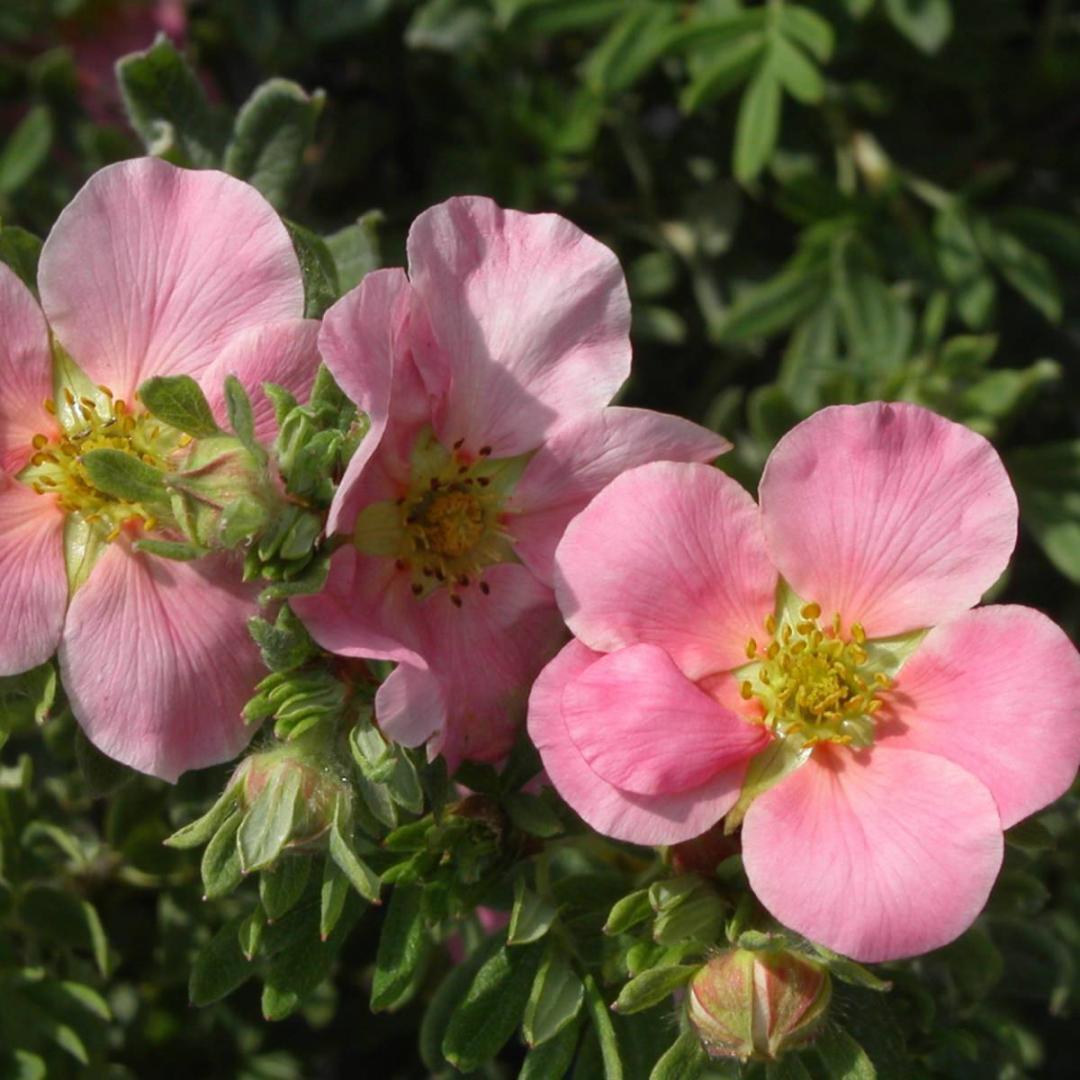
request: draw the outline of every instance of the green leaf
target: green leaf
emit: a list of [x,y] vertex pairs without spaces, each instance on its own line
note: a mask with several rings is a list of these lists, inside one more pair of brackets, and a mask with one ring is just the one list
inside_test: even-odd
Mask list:
[[775,64],[771,56],[758,68],[741,99],[736,124],[733,169],[736,179],[745,185],[754,180],[769,162],[775,149],[779,133],[782,102],[781,88]]
[[771,64],[783,86],[793,98],[805,104],[818,104],[824,99],[825,85],[823,77],[814,63],[802,50],[783,37],[778,37],[773,42]]
[[352,888],[349,880],[332,859],[326,859],[324,863],[324,872],[320,890],[320,936],[323,940],[327,939],[336,927]]
[[541,1045],[555,1036],[577,1017],[584,999],[584,984],[560,948],[550,947],[532,985],[523,1020],[523,1034],[530,1047]]
[[[792,1053],[788,1053],[776,1062],[767,1062],[765,1069],[765,1080],[812,1080],[811,1074],[803,1064],[799,1057]],[[830,1073],[830,1080],[835,1079]],[[838,1076],[835,1080],[840,1080]]]
[[404,37],[406,45],[411,49],[429,49],[450,54],[471,52],[479,47],[491,26],[491,14],[486,10],[467,5],[463,6],[458,0],[427,0],[414,13],[407,26]]
[[235,787],[229,786],[204,815],[177,830],[163,842],[168,846],[179,849],[187,849],[199,847],[208,842],[236,809],[237,797]]
[[513,824],[518,828],[530,835],[546,839],[559,835],[564,831],[563,824],[555,811],[544,797],[530,795],[523,793],[515,793],[505,797],[504,806]]
[[422,911],[422,888],[402,885],[395,888],[391,896],[377,951],[371,999],[371,1010],[379,1011],[395,1003],[407,987],[423,954],[426,932]]
[[613,96],[626,90],[645,74],[667,49],[669,43],[663,31],[674,22],[678,14],[674,5],[640,3],[630,5],[623,17],[616,22],[584,62],[582,72],[589,87],[599,95]]
[[342,834],[336,819],[330,831],[329,850],[331,858],[347,877],[350,883],[362,897],[371,903],[379,904],[380,878],[358,857]]
[[266,923],[266,918],[262,909],[257,905],[241,923],[237,934],[240,947],[243,954],[247,960],[251,961],[258,951]]
[[1059,323],[1064,311],[1060,285],[1048,260],[1042,255],[1030,249],[1012,234],[993,227],[987,220],[979,218],[974,223],[975,236],[980,248],[991,262],[995,264],[1008,283],[1052,323]]
[[161,421],[195,438],[204,438],[219,434],[220,430],[202,390],[194,379],[186,375],[173,376],[155,376],[142,383],[138,391],[140,399],[146,408]]
[[798,263],[789,263],[787,267],[774,277],[738,295],[718,327],[718,338],[724,342],[745,342],[767,337],[786,328],[819,304],[828,287],[828,279],[814,268]]
[[574,1060],[581,1033],[582,1023],[578,1019],[563,1028],[554,1036],[530,1050],[526,1056],[517,1080],[550,1080],[554,1078],[567,1076]]
[[143,140],[149,153],[198,168],[213,168],[220,164],[225,141],[225,127],[210,106],[197,77],[163,33],[149,49],[122,58],[116,65],[116,73],[125,107],[132,125]]
[[205,899],[215,899],[228,894],[239,884],[243,877],[236,837],[243,815],[240,810],[234,809],[216,831],[205,849],[201,864],[201,873]]
[[709,63],[694,75],[691,81],[680,96],[680,107],[685,113],[694,112],[703,105],[725,95],[746,81],[759,62],[765,47],[765,36],[758,30],[751,30],[737,35],[723,42],[710,52]]
[[778,11],[779,26],[783,33],[796,41],[811,53],[819,62],[824,63],[830,59],[834,46],[835,37],[831,24],[824,18],[809,8],[796,4],[785,3]]
[[294,907],[303,895],[310,876],[311,858],[305,855],[291,855],[281,859],[274,865],[264,869],[260,875],[259,888],[261,904],[267,918],[272,921],[279,919]]
[[325,102],[325,94],[320,90],[309,96],[298,84],[283,78],[272,78],[257,87],[237,115],[232,136],[224,155],[224,170],[253,185],[279,210],[285,207],[303,171],[304,153],[313,140],[317,121]]
[[1052,850],[1056,847],[1056,838],[1038,818],[1029,818],[1007,830],[1004,835],[1007,843],[1021,850],[1033,853]]
[[242,869],[245,874],[269,866],[279,855],[290,838],[301,807],[301,771],[297,769],[284,770],[284,780],[266,784],[244,816],[237,833],[237,841]]
[[192,1004],[198,1007],[206,1006],[225,997],[240,986],[253,974],[254,970],[240,947],[239,934],[245,916],[236,916],[220,928],[206,945],[200,948],[193,963],[189,982],[189,996]]
[[696,1032],[691,1029],[683,1032],[657,1062],[649,1075],[649,1080],[697,1080],[708,1063],[708,1057]]
[[556,917],[557,913],[554,906],[527,888],[520,875],[514,882],[514,902],[508,932],[508,944],[513,945],[527,944],[538,940],[547,933]]
[[502,948],[479,969],[463,1000],[450,1021],[443,1043],[443,1054],[461,1072],[472,1071],[493,1058],[512,1035],[522,1018],[541,957],[542,947],[535,944],[521,948]]
[[644,971],[624,985],[612,1007],[619,1013],[628,1015],[648,1009],[669,997],[676,989],[686,984],[701,969],[699,964],[657,967]]
[[1076,584],[1080,584],[1080,440],[1045,443],[1044,445],[1013,451],[1007,458],[1008,469],[1018,490],[1021,508],[1021,520],[1059,571]]
[[94,486],[100,491],[119,499],[134,503],[153,504],[167,499],[162,472],[126,451],[107,448],[89,450],[80,456],[80,461]]
[[334,259],[326,242],[313,232],[295,223],[286,221],[300,265],[304,282],[305,298],[305,315],[309,318],[319,318],[338,297],[340,288]]
[[615,1032],[610,1013],[591,974],[585,977],[585,997],[594,1032],[600,1046],[604,1080],[623,1080],[624,1072]]
[[267,455],[255,436],[254,417],[250,397],[240,381],[235,376],[230,374],[225,379],[225,399],[229,423],[233,431],[247,450],[261,463],[265,463]]
[[936,53],[950,36],[953,26],[953,14],[950,0],[885,0],[885,10],[896,28],[921,51],[928,54]]
[[603,928],[605,934],[614,935],[623,933],[652,916],[653,912],[648,889],[641,889],[624,896],[613,905]]
[[837,1080],[876,1080],[877,1073],[871,1060],[861,1046],[839,1025],[831,1022],[819,1035],[813,1046],[814,1051],[823,1063],[830,1078]]
[[343,294],[359,284],[365,275],[381,265],[381,255],[378,231],[385,218],[381,210],[373,209],[360,216],[356,222],[323,238],[336,267],[338,287]]
[[880,978],[867,968],[820,945],[814,944],[814,950],[825,963],[831,973],[842,981],[865,990],[869,990],[881,993],[889,991],[892,987],[892,982]]
[[42,166],[47,158],[53,140],[53,127],[51,110],[45,105],[37,105],[31,108],[3,144],[0,154],[0,195],[12,195]]
[[133,545],[135,549],[157,557],[178,561],[193,561],[206,555],[209,549],[193,543],[152,539],[139,539]]
[[36,292],[37,269],[42,243],[38,237],[24,229],[16,226],[3,226],[0,230],[0,260],[17,274],[30,290]]

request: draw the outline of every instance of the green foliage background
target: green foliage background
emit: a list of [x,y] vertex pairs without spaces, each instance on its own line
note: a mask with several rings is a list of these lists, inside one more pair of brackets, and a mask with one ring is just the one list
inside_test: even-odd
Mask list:
[[[78,42],[107,34],[120,4],[95,0],[6,0],[0,13],[0,257],[31,276],[39,238],[94,168],[151,149],[183,164],[223,167],[257,184],[290,221],[307,270],[309,311],[317,313],[375,264],[401,264],[405,231],[416,213],[452,193],[483,193],[522,210],[556,209],[613,247],[626,267],[634,303],[635,370],[624,401],[679,413],[718,428],[737,443],[722,464],[752,487],[772,443],[798,420],[827,403],[884,398],[919,401],[988,435],[1004,455],[1021,496],[1023,531],[1016,559],[993,599],[1037,605],[1075,634],[1080,620],[1080,11],[1065,0],[684,0],[208,0],[190,5],[187,54],[210,99],[163,44],[125,70],[128,122],[115,99],[115,123],[92,122],[77,77]],[[255,983],[201,1009],[190,1008],[188,978],[196,951],[244,917],[244,892],[203,903],[196,854],[162,847],[164,837],[203,811],[224,786],[228,769],[187,777],[175,788],[120,773],[79,737],[49,671],[0,683],[0,1076],[332,1077],[371,1067],[382,1077],[428,1075],[415,1049],[419,1017],[448,963],[434,954],[410,1004],[373,1018],[367,1011],[381,915],[364,914],[290,1018],[266,1024]],[[1080,984],[1080,820],[1072,797],[1016,838],[987,918],[952,947],[886,973],[897,985],[889,996],[846,987],[838,1010],[885,1076],[1002,1077],[1075,1075],[1070,1025]],[[676,1034],[670,1017],[653,1011],[621,1030],[627,1076],[643,1075]],[[817,1058],[782,1074],[866,1076],[859,1061]],[[511,1047],[484,1074],[513,1076],[522,1056]],[[574,1075],[602,1076],[599,1052],[585,1048]]]

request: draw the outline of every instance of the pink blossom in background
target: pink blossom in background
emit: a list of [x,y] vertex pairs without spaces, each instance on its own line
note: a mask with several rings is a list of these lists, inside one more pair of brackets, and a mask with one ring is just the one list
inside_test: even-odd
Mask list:
[[[186,171],[149,157],[108,167],[95,174],[60,216],[42,250],[38,280],[42,305],[8,268],[0,265],[0,600],[6,619],[0,646],[0,674],[19,673],[45,661],[58,649],[62,680],[78,721],[98,749],[129,766],[165,778],[233,757],[251,737],[239,714],[263,668],[245,624],[256,609],[251,588],[239,585],[239,570],[223,555],[181,564],[134,552],[132,541],[160,530],[147,508],[112,498],[94,488],[78,459],[88,449],[111,447],[144,455],[166,467],[177,442],[136,403],[135,390],[149,376],[187,374],[199,381],[223,421],[222,385],[227,374],[237,374],[254,396],[259,435],[272,435],[272,413],[259,388],[268,379],[304,394],[317,370],[317,322],[303,319],[303,284],[289,235],[274,211],[253,188],[221,173]],[[62,350],[82,371],[61,379]]]
[[79,89],[80,103],[94,122],[103,125],[126,123],[115,73],[115,64],[123,56],[149,48],[159,33],[164,33],[179,47],[185,42],[187,28],[186,0],[106,0],[89,13],[67,22],[63,32],[64,40],[72,52]]
[[969,927],[984,905],[1002,860],[1002,831],[1064,793],[1080,765],[1080,657],[1061,629],[1034,609],[1008,605],[972,608],[1005,568],[1016,539],[1017,505],[1004,466],[988,442],[966,428],[910,404],[828,407],[796,427],[773,449],[760,484],[760,509],[733,479],[698,464],[651,463],[619,476],[569,526],[556,554],[559,605],[576,637],[538,677],[530,702],[529,729],[556,789],[596,830],[641,844],[673,844],[700,835],[733,810],[741,819],[743,860],[753,892],[779,921],[834,950],[867,962],[905,957],[943,945]]
[[352,538],[335,553],[325,591],[292,604],[322,647],[345,655],[396,661],[398,666],[377,692],[376,715],[384,732],[406,745],[428,744],[453,764],[463,758],[494,761],[506,754],[523,717],[530,683],[565,635],[552,590],[552,554],[566,524],[606,482],[627,468],[655,459],[710,461],[728,447],[723,439],[683,419],[608,405],[630,371],[630,308],[623,274],[613,253],[560,216],[504,211],[486,198],[454,198],[420,215],[408,237],[409,277],[399,269],[374,272],[325,314],[319,350],[339,384],[368,416],[372,427],[350,464],[331,509],[329,528]]

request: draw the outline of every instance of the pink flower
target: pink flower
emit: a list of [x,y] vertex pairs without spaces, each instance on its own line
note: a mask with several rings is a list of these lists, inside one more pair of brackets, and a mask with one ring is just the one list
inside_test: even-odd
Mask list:
[[629,304],[621,268],[612,252],[557,215],[505,212],[486,198],[455,198],[424,213],[414,222],[408,240],[410,278],[399,270],[376,271],[326,313],[320,339],[322,356],[341,386],[370,418],[371,428],[349,466],[331,510],[329,527],[353,538],[335,554],[325,592],[293,603],[317,641],[332,652],[399,662],[377,694],[376,715],[387,734],[409,746],[426,742],[450,759],[496,760],[507,752],[524,713],[529,683],[560,643],[563,631],[552,588],[552,557],[564,526],[606,482],[628,467],[659,458],[709,461],[728,447],[723,439],[684,420],[642,410],[606,407],[630,371]]
[[[218,172],[187,172],[154,158],[111,165],[94,175],[61,215],[42,250],[39,273],[41,307],[14,273],[0,265],[0,596],[6,622],[0,646],[0,674],[14,674],[44,662],[58,649],[61,677],[76,716],[89,738],[107,755],[147,773],[173,780],[183,771],[231,758],[250,738],[239,714],[261,667],[244,622],[255,610],[253,594],[224,555],[181,564],[135,553],[131,541],[159,527],[145,506],[112,498],[94,487],[79,459],[83,452],[102,447],[133,451],[166,467],[179,436],[142,411],[134,396],[139,383],[155,374],[187,374],[199,380],[223,420],[223,380],[233,372],[254,392],[267,379],[301,392],[309,387],[317,365],[316,322],[303,320],[303,283],[288,233],[272,209],[253,188]],[[260,391],[255,396],[257,430],[264,438],[273,432],[272,408]]]
[[778,920],[837,951],[869,962],[916,954],[942,945],[966,929],[982,909],[1002,861],[1002,831],[1066,791],[1080,762],[1080,658],[1062,631],[1039,612],[1015,605],[970,609],[1004,570],[1015,542],[1018,506],[1001,461],[983,437],[913,405],[872,404],[826,408],[789,432],[770,455],[760,486],[761,510],[737,484],[717,470],[694,464],[650,464],[619,476],[569,527],[556,555],[559,605],[576,637],[541,674],[532,693],[528,727],[556,789],[598,831],[632,842],[669,845],[701,834],[731,810],[741,818],[744,865],[753,891]]

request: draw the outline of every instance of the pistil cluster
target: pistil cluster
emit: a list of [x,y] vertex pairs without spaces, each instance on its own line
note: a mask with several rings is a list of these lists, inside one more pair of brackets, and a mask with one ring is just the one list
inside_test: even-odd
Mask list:
[[764,723],[776,734],[808,747],[825,742],[864,748],[874,744],[875,715],[884,706],[884,696],[892,689],[893,680],[873,664],[862,625],[854,622],[845,635],[838,613],[823,628],[820,624],[821,608],[816,602],[800,606],[797,618],[768,616],[764,627],[771,640],[763,648],[751,637],[745,649],[751,663],[740,669],[742,697],[746,700],[758,699],[764,710]]
[[57,417],[61,425],[60,434],[52,438],[40,433],[32,438],[33,453],[28,464],[18,478],[39,494],[55,496],[59,507],[66,513],[79,514],[85,522],[99,527],[108,541],[115,539],[126,524],[135,524],[149,532],[158,524],[156,512],[142,503],[121,499],[100,490],[93,482],[82,460],[83,455],[93,450],[108,449],[123,451],[159,469],[168,469],[167,454],[190,441],[189,437],[165,428],[147,412],[134,412],[124,400],[115,398],[107,387],[99,386],[96,398],[77,396],[67,387],[64,391],[65,410],[59,410],[51,398],[42,404],[47,413]]

